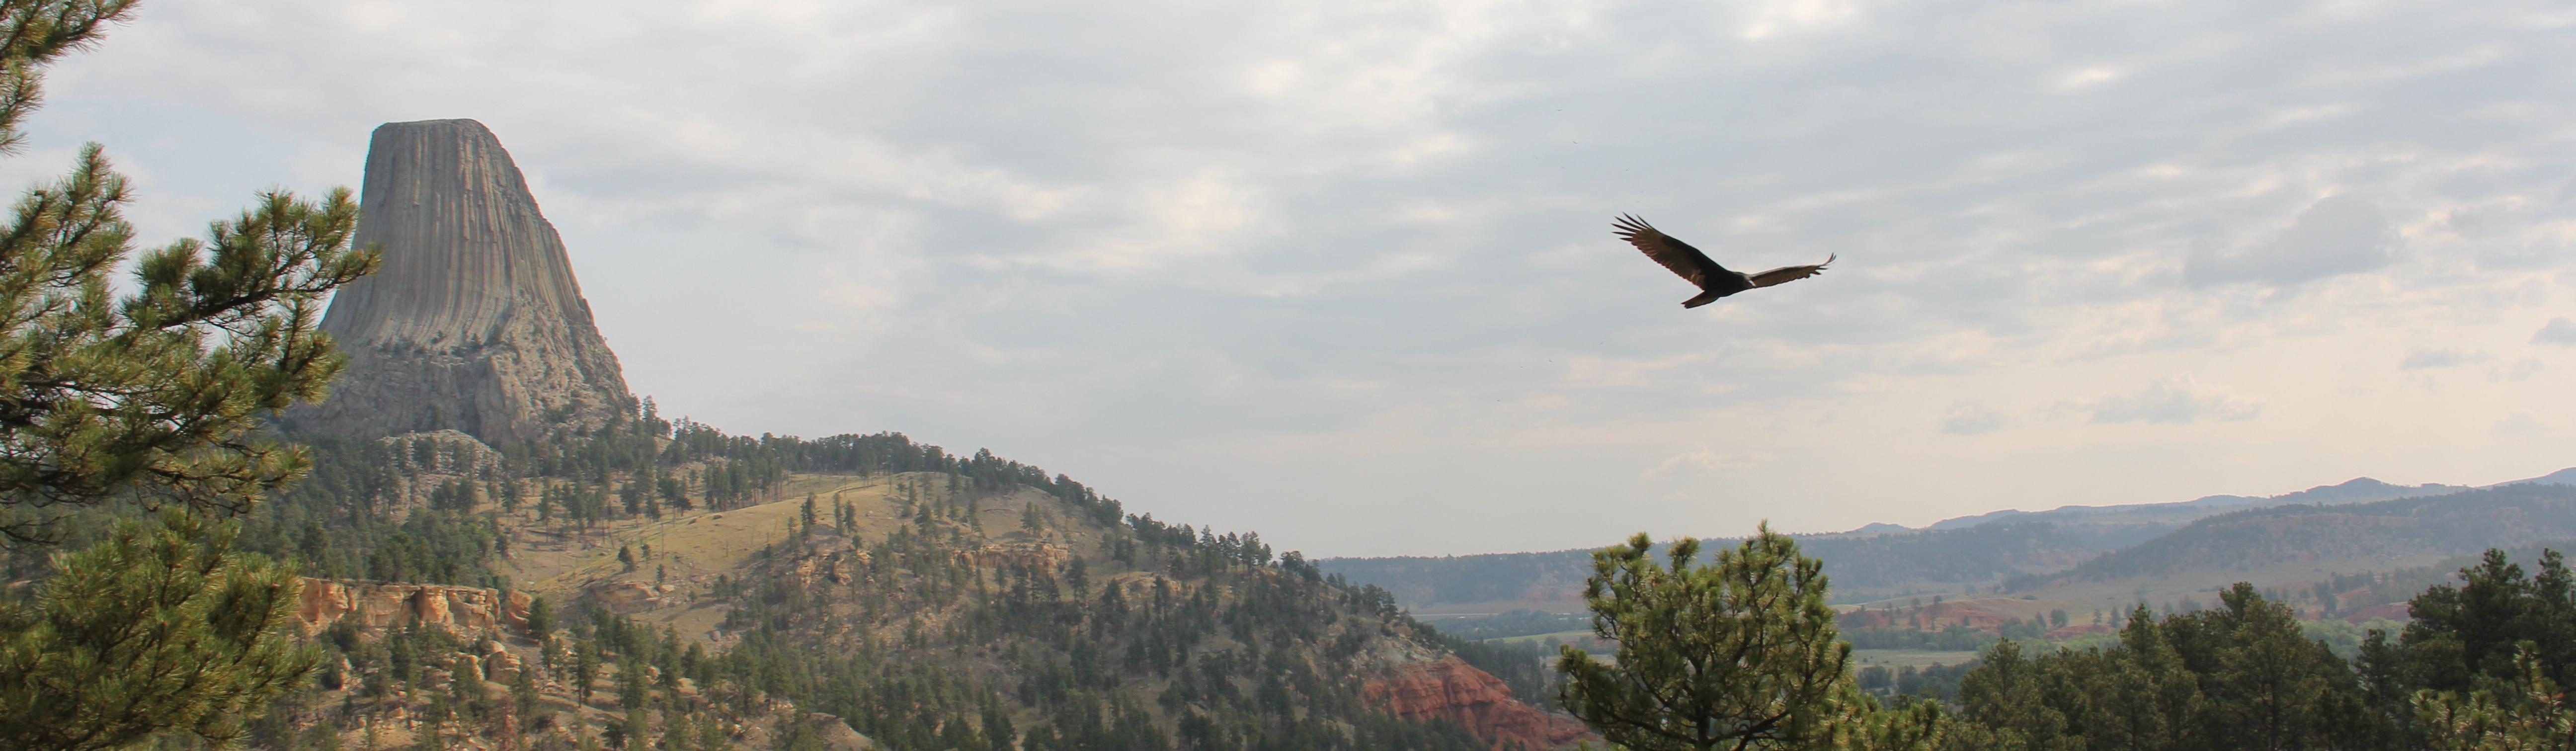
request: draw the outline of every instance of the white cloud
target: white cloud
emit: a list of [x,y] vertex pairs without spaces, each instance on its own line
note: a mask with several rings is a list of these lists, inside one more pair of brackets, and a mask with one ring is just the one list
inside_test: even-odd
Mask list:
[[2480,362],[2485,358],[2480,354],[2450,349],[2424,349],[2411,352],[2399,363],[2400,369],[2409,370],[2452,367]]
[[2084,405],[2091,421],[2100,424],[2139,422],[2182,425],[2211,420],[2220,421],[2248,420],[2260,416],[2263,407],[2261,403],[2200,386],[2185,378],[2162,379],[2137,392],[2104,397]]
[[1654,478],[1679,473],[1687,474],[1720,472],[1757,467],[1777,458],[1765,452],[1723,452],[1701,446],[1668,457],[1644,472],[1642,478]]
[[[0,175],[55,175],[81,141],[103,140],[140,187],[133,215],[147,244],[197,232],[262,188],[357,185],[368,129],[388,120],[473,116],[508,143],[570,247],[590,301],[635,386],[672,412],[757,434],[897,430],[962,449],[982,446],[1085,479],[1158,516],[1244,528],[1314,553],[1441,552],[1588,545],[1632,532],[1732,534],[1767,516],[1789,529],[2065,503],[2167,500],[2214,492],[2277,492],[2365,473],[2469,481],[2547,449],[2493,435],[2494,415],[2576,411],[2537,371],[2576,324],[2530,325],[2576,303],[2576,199],[2563,135],[2576,107],[2543,72],[2576,67],[2576,48],[2508,44],[2556,6],[2524,0],[2461,7],[2307,2],[2218,4],[2179,14],[2155,5],[1528,2],[946,4],[793,0],[741,7],[644,2],[279,3],[161,5],[56,68],[27,153],[0,161]],[[1608,237],[1609,216],[1636,211],[1730,265],[1753,269],[1843,257],[1826,275],[1683,311],[1688,286]],[[2492,379],[2430,379],[2387,366],[2484,353]],[[1542,526],[1573,498],[1610,511]],[[2103,489],[2139,465],[2196,466]],[[2340,423],[2354,402],[2406,421]],[[2190,372],[2242,394],[2157,377]],[[2015,405],[2069,404],[2072,420]],[[1927,425],[1976,440],[1922,441]],[[1731,472],[1722,496],[1698,475]]]
[[2060,77],[2056,86],[2062,89],[2075,89],[2086,88],[2116,80],[2123,76],[2123,71],[2117,68],[2102,66],[2093,66],[2075,70]]
[[2002,413],[1984,405],[1972,403],[1961,403],[1954,406],[1943,420],[1941,428],[1942,432],[1949,435],[1970,436],[1993,432],[2007,427],[2007,421]]
[[2508,437],[2525,437],[2546,434],[2548,430],[2546,425],[2529,413],[2517,413],[2495,423],[2491,430],[2494,435]]
[[2566,346],[2576,344],[2576,320],[2562,316],[2553,318],[2531,336],[2531,342],[2535,344],[2546,344]]
[[2290,226],[2263,243],[2226,256],[2207,252],[2193,254],[2186,267],[2186,279],[2200,285],[2234,282],[2254,282],[2286,286],[2337,275],[2378,270],[2394,261],[2399,242],[2398,234],[2379,208],[2368,201],[2343,194],[2320,199],[2300,212]]

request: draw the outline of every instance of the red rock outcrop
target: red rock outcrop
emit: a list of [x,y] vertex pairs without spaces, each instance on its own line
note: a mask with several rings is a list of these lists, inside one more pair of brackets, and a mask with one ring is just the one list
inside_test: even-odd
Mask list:
[[417,624],[438,627],[457,634],[500,633],[504,629],[525,630],[530,598],[524,592],[510,592],[506,602],[497,590],[462,586],[349,582],[304,578],[297,616],[299,625],[308,635],[346,619],[367,630]]
[[1414,722],[1443,717],[1460,723],[1477,736],[1493,743],[1495,748],[1551,749],[1568,745],[1589,735],[1587,729],[1573,719],[1544,712],[1514,699],[1509,690],[1499,679],[1452,656],[1436,661],[1400,664],[1383,677],[1363,684],[1364,699],[1382,705],[1399,718]]

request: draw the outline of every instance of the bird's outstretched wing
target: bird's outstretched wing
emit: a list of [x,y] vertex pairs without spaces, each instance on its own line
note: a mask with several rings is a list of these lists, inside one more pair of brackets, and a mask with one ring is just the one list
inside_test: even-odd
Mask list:
[[1766,287],[1818,275],[1837,258],[1839,254],[1829,254],[1828,261],[1819,264],[1782,267],[1751,275],[1748,278],[1754,288]]
[[1664,267],[1703,289],[1711,289],[1713,280],[1724,286],[1731,277],[1740,278],[1739,274],[1725,269],[1693,246],[1664,234],[1639,218],[1624,214],[1614,221],[1615,234]]

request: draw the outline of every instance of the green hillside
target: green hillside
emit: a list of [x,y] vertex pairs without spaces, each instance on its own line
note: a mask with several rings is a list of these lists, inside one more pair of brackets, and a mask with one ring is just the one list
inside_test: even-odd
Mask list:
[[[452,432],[368,441],[315,439],[313,477],[246,519],[243,548],[295,561],[308,575],[335,580],[435,583],[507,589],[545,599],[564,628],[482,642],[405,629],[345,631],[327,641],[346,668],[281,702],[252,748],[309,748],[327,736],[351,749],[377,743],[578,748],[581,738],[713,733],[725,748],[764,748],[793,736],[801,713],[824,712],[886,749],[1490,749],[1503,739],[1436,714],[1399,718],[1369,684],[1398,666],[1462,657],[1526,698],[1551,694],[1538,646],[1475,645],[1450,639],[1408,617],[1382,588],[1349,583],[1251,533],[1219,533],[1135,513],[1075,480],[980,452],[962,456],[891,433],[813,439],[738,436],[645,415],[587,434],[490,449]],[[519,704],[501,680],[467,681],[459,664],[498,663],[497,651],[541,670]],[[1541,713],[1502,696],[1482,712]]]

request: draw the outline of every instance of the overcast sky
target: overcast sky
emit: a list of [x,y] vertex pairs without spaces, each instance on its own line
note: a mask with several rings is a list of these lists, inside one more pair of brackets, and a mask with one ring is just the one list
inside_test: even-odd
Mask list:
[[[981,447],[1084,480],[1159,518],[1258,531],[1276,546],[1322,555],[1444,554],[1600,546],[1642,529],[1659,537],[1910,524],[1993,510],[2278,493],[2368,475],[2395,482],[2493,483],[2576,465],[2576,9],[2561,2],[1133,2],[368,2],[147,3],[136,22],[55,68],[27,150],[0,163],[9,185],[64,170],[79,142],[100,140],[140,189],[133,215],[150,245],[199,232],[270,186],[310,192],[359,183],[370,129],[385,121],[473,117],[500,135],[568,244],[584,290],[633,387],[674,414],[745,433],[901,432],[964,452]],[[1682,310],[1694,290],[1609,235],[1617,213],[1633,211],[1740,271],[1841,257],[1824,276]]]

